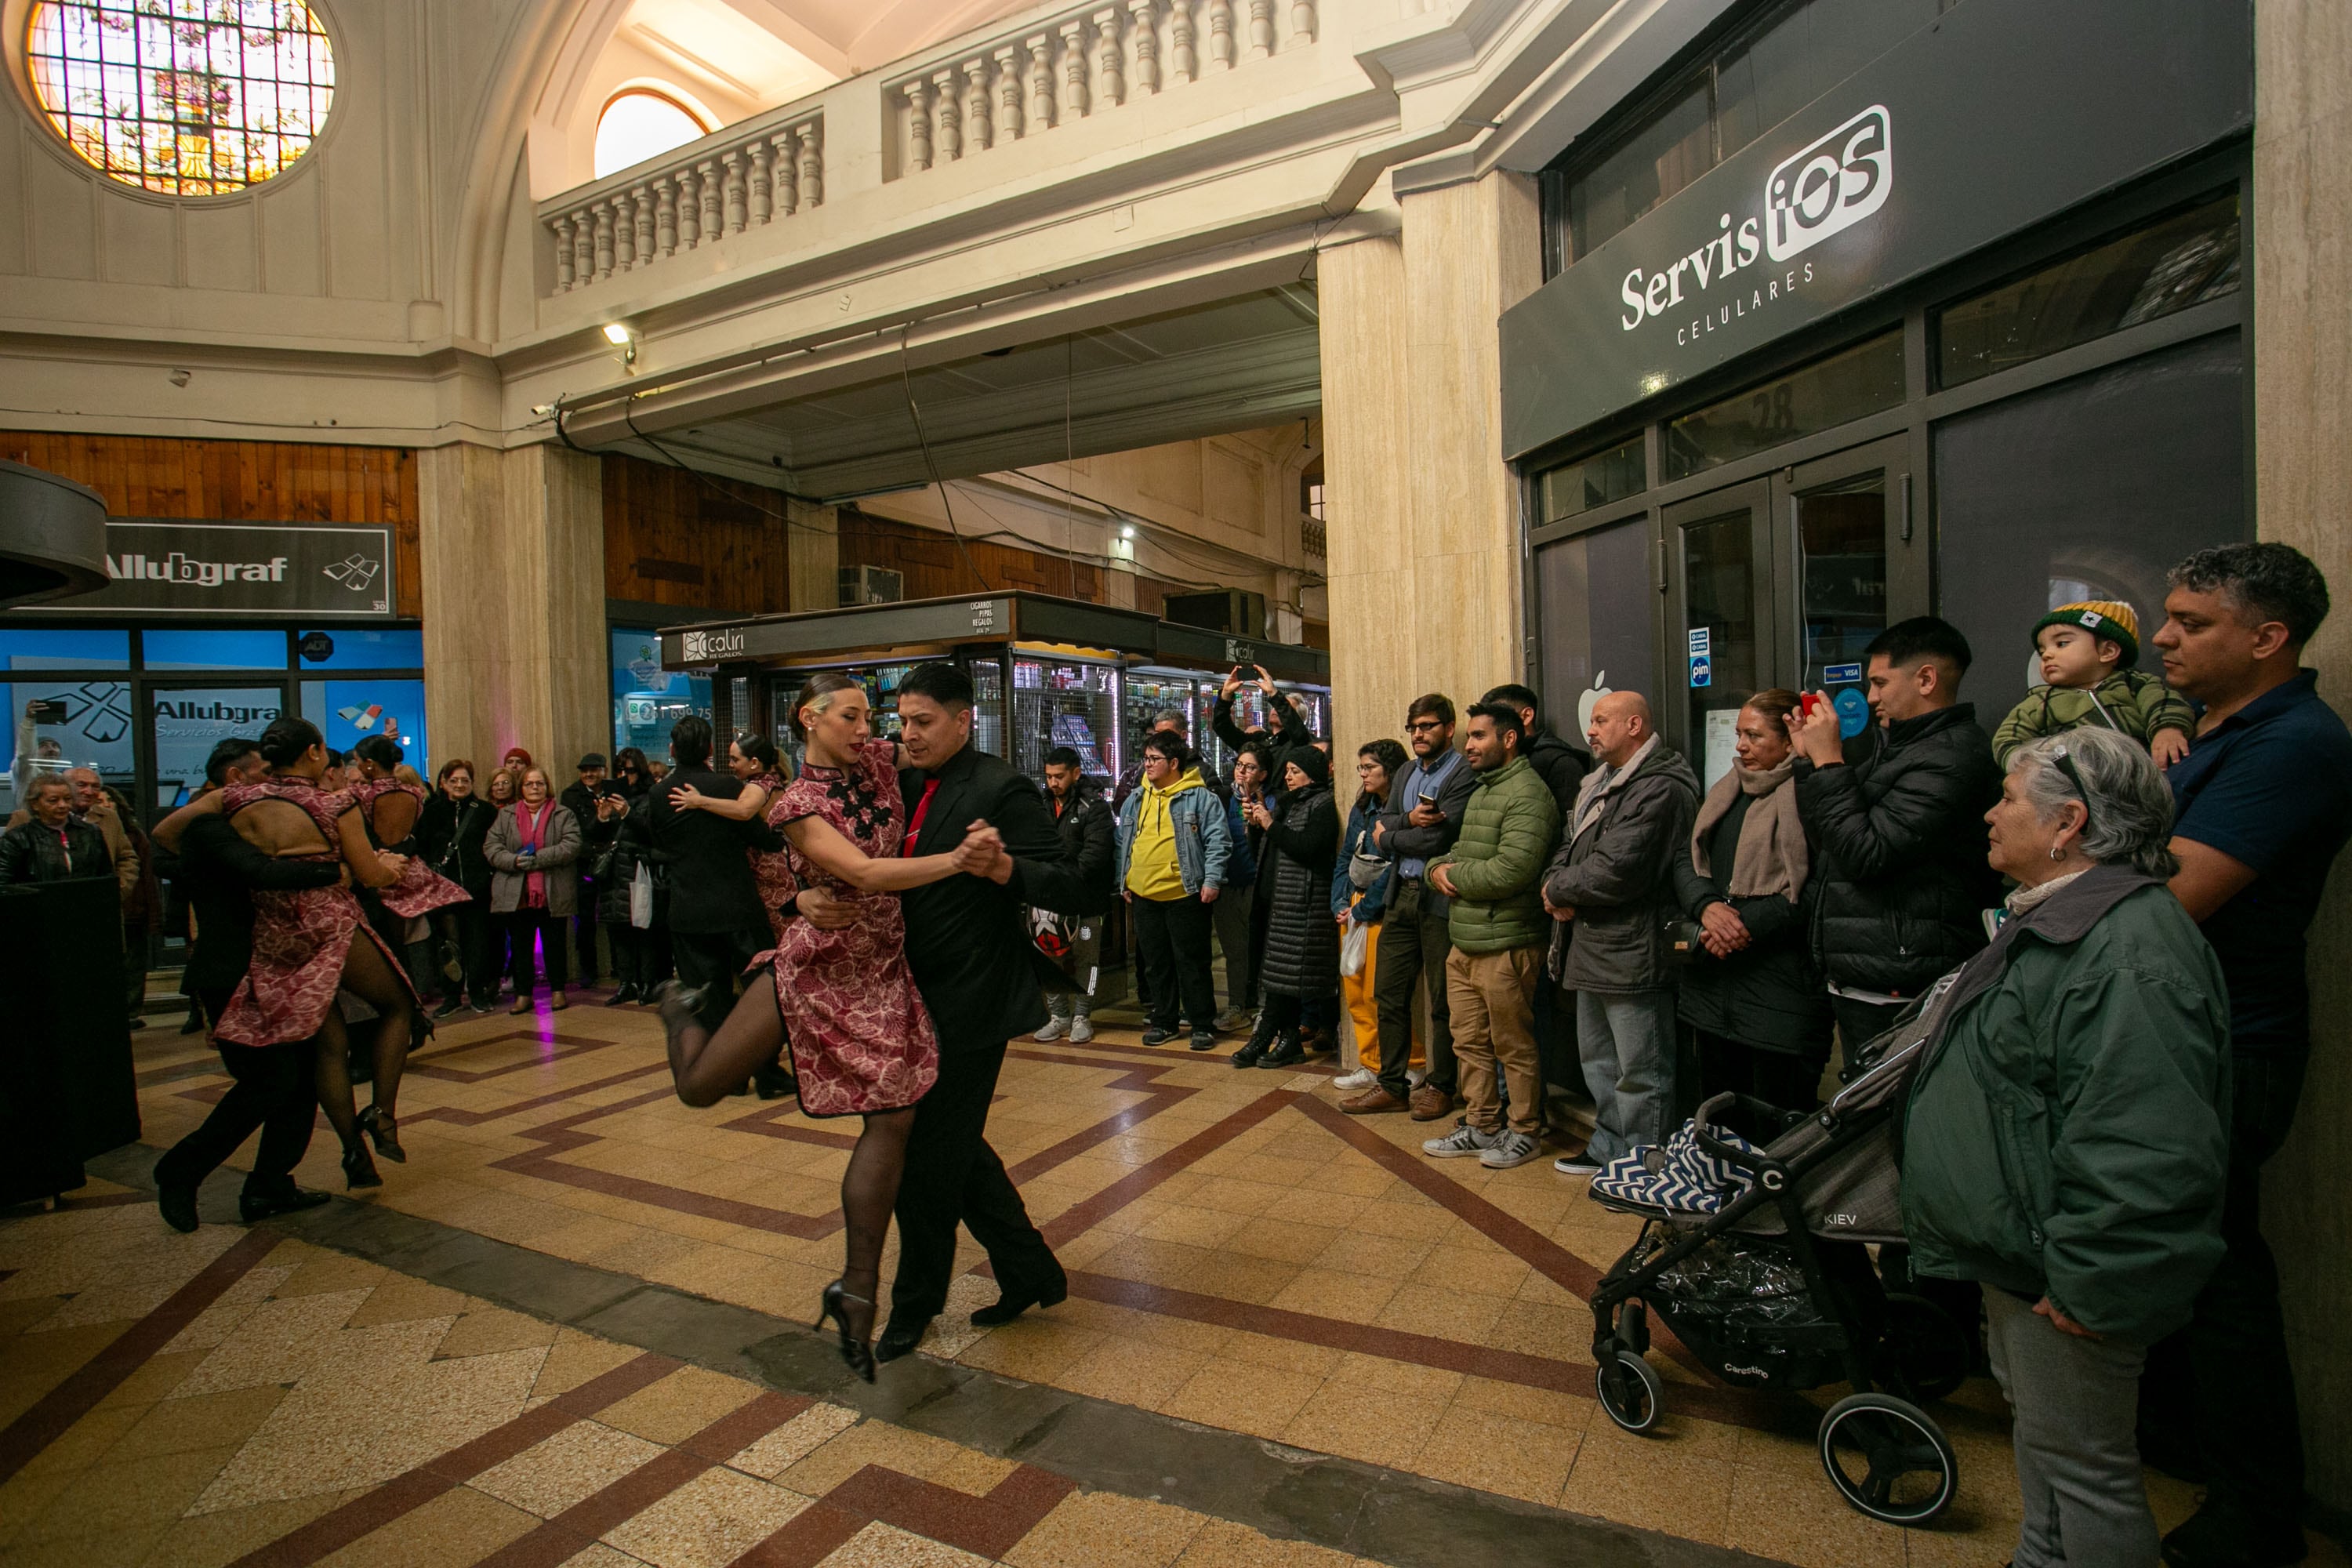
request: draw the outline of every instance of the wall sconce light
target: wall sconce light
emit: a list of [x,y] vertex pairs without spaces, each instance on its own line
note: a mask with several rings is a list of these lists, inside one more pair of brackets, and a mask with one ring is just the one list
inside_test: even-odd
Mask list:
[[1125,540],[1131,541],[1137,537],[1137,530],[1132,523],[1122,525],[1120,537]]
[[602,330],[607,342],[621,350],[620,358],[625,366],[634,371],[637,357],[637,334],[626,324],[615,321],[606,323]]

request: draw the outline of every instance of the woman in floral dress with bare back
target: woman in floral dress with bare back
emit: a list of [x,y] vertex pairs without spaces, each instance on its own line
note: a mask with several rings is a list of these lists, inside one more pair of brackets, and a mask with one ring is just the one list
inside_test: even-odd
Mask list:
[[[364,917],[351,888],[334,886],[292,891],[256,890],[252,963],[215,1028],[217,1040],[258,1047],[316,1038],[319,1100],[342,1144],[342,1163],[349,1187],[375,1186],[382,1183],[352,1110],[347,1029],[335,998],[340,988],[352,992],[376,1011],[371,1045],[374,1059],[405,1052],[420,1003],[406,973]],[[343,859],[357,882],[382,889],[396,884],[409,862],[373,848],[362,811],[348,791],[329,792],[320,787],[328,756],[320,731],[304,720],[286,716],[271,723],[257,744],[272,775],[259,783],[230,785],[181,809],[156,828],[156,841],[173,848],[186,819],[203,811],[225,814],[247,841],[278,857]],[[380,1102],[368,1131],[389,1158],[401,1159],[390,1103]]]
[[695,1022],[693,995],[668,986],[662,1002],[673,1073],[683,1101],[709,1106],[739,1086],[789,1037],[803,1113],[815,1117],[862,1114],[866,1122],[841,1185],[846,1249],[845,1273],[824,1294],[821,1318],[836,1321],[845,1362],[870,1382],[875,1377],[870,1341],[880,1258],[903,1165],[912,1109],[937,1077],[938,1040],[907,965],[898,891],[940,880],[994,858],[994,840],[978,834],[952,854],[900,858],[906,824],[897,783],[895,742],[874,739],[864,689],[847,677],[825,674],[806,683],[796,706],[795,727],[809,743],[807,767],[783,793],[782,819],[797,885],[818,887],[856,907],[859,918],[843,930],[824,931],[804,921],[787,921],[772,962],[774,987],[748,990],[715,1034]]

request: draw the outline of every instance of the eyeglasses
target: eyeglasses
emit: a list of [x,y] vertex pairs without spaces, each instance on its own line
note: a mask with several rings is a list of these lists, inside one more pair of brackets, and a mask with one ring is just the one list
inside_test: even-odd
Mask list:
[[1432,719],[1423,719],[1412,721],[1409,726],[1410,731],[1416,733],[1439,731],[1446,727],[1444,721]]
[[2087,789],[2067,748],[2062,745],[2053,748],[2047,753],[2050,759],[2072,784],[2085,811],[2083,831],[2087,832],[2091,818]]

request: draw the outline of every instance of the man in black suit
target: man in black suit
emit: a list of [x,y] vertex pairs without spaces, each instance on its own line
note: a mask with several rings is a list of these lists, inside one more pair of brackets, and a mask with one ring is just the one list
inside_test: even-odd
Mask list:
[[671,792],[689,784],[705,796],[730,800],[741,794],[742,781],[709,768],[714,734],[709,721],[690,715],[676,722],[668,745],[676,765],[646,800],[646,832],[658,863],[667,868],[669,884],[669,931],[680,984],[704,994],[698,1017],[714,1032],[734,1003],[738,983],[751,958],[770,945],[771,927],[761,902],[748,850],[781,848],[782,840],[762,822],[735,822],[711,812],[677,809]]
[[[1008,1321],[1032,1305],[1054,1305],[1066,1295],[1066,1278],[985,1136],[986,1121],[1010,1038],[1039,1029],[1048,1016],[1040,984],[1067,984],[1029,939],[1023,905],[1058,910],[1082,908],[1090,895],[1083,873],[1065,858],[1061,838],[1037,785],[1005,762],[971,746],[972,685],[963,671],[935,662],[910,671],[897,693],[904,758],[899,784],[909,817],[907,854],[948,853],[982,822],[995,829],[1003,848],[992,876],[960,875],[901,895],[908,964],[940,1036],[940,1076],[917,1109],[896,1207],[901,1246],[889,1320],[875,1348],[877,1361],[909,1354],[947,1300],[959,1220],[988,1251],[1002,1294],[1000,1301],[971,1315],[983,1327]],[[820,891],[803,890],[797,904],[801,914],[826,924],[829,900]]]
[[[239,1202],[241,1217],[248,1223],[323,1204],[327,1194],[299,1189],[290,1174],[307,1151],[315,1121],[314,1044],[307,1040],[258,1047],[226,1043],[216,1047],[235,1083],[199,1127],[160,1158],[154,1169],[160,1210],[169,1225],[185,1233],[197,1228],[197,1187],[257,1128],[262,1135]],[[247,842],[223,815],[194,816],[179,842],[174,877],[185,892],[195,932],[183,983],[207,1019],[215,1023],[250,963],[254,919],[249,889],[289,890],[334,885],[346,875],[339,862],[273,858]],[[215,788],[260,778],[267,770],[253,741],[232,739],[217,743],[206,763],[206,783]]]

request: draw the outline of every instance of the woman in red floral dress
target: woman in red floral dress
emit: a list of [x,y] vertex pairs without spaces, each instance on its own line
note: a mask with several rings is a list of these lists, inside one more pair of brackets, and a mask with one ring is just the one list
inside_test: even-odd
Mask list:
[[[352,1109],[346,1026],[335,1000],[339,989],[350,990],[375,1010],[371,1053],[376,1061],[405,1054],[419,1004],[409,978],[383,940],[368,924],[350,887],[331,886],[294,891],[254,890],[253,957],[248,971],[215,1025],[215,1039],[257,1047],[316,1038],[318,1097],[341,1142],[348,1187],[375,1186],[381,1182]],[[225,814],[247,842],[278,858],[341,858],[357,882],[378,889],[395,886],[410,862],[373,849],[361,809],[349,792],[327,792],[319,785],[329,761],[317,727],[299,718],[281,717],[264,731],[257,747],[273,770],[268,779],[215,791],[159,825],[155,837],[168,847],[175,846],[183,819],[201,811]],[[374,1118],[388,1157],[397,1158],[390,1085],[378,1084]]]
[[787,921],[771,962],[774,986],[748,990],[715,1034],[695,1022],[695,996],[671,984],[662,995],[670,1060],[680,1098],[691,1106],[715,1104],[789,1041],[803,1112],[814,1117],[861,1114],[866,1122],[841,1184],[846,1254],[844,1276],[825,1289],[820,1322],[836,1321],[845,1362],[870,1382],[875,1375],[869,1342],[881,1252],[898,1189],[912,1110],[937,1077],[938,1039],[907,965],[898,891],[929,884],[994,858],[994,839],[977,834],[953,854],[900,858],[905,825],[892,741],[874,739],[864,689],[846,677],[826,674],[806,683],[796,706],[795,727],[808,743],[807,766],[783,792],[781,816],[797,886],[819,887],[856,907],[857,919],[845,929],[824,931],[804,921]]

